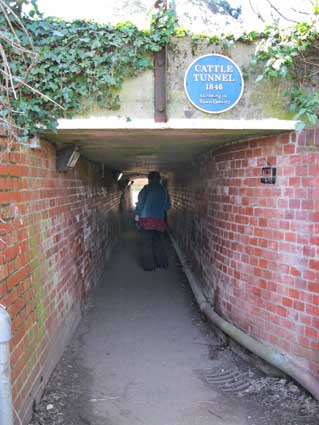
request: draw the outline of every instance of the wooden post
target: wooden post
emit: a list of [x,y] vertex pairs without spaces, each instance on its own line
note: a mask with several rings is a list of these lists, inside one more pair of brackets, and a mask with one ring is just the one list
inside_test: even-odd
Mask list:
[[[155,122],[167,122],[167,100],[166,77],[167,53],[166,47],[160,51],[156,53],[154,57],[154,109],[155,111],[154,116]],[[157,0],[155,4],[155,8],[159,8],[163,6],[167,9],[167,0]]]

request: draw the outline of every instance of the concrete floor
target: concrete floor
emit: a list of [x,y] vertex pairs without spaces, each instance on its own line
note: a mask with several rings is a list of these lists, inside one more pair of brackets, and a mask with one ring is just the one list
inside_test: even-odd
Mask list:
[[[138,265],[138,233],[131,228],[125,232],[114,250],[106,268],[103,282],[94,290],[89,302],[88,309],[71,344],[66,351],[47,388],[39,410],[34,416],[31,425],[45,424],[64,425],[262,425],[271,423],[275,425],[317,424],[316,417],[297,417],[299,407],[305,400],[298,404],[288,393],[290,383],[286,382],[262,392],[247,399],[238,397],[239,389],[247,388],[246,376],[254,377],[248,385],[259,383],[260,389],[264,388],[264,378],[244,366],[228,348],[223,352],[219,341],[213,336],[208,325],[202,321],[187,282],[172,249],[169,245],[170,269],[153,272],[144,272]],[[283,397],[282,387],[286,391]]]
[[[95,415],[101,418],[101,423],[121,425],[171,425],[203,425],[212,423],[212,409],[217,414],[223,414],[224,424],[235,425],[246,424],[245,413],[219,411],[217,396],[200,377],[199,370],[210,369],[209,348],[205,326],[201,323],[197,312],[191,304],[189,291],[173,257],[169,269],[156,272],[144,272],[138,265],[138,250],[135,232],[126,232],[120,244],[116,247],[105,275],[104,284],[95,291],[92,301],[94,306],[88,315],[86,322],[86,330],[82,337],[82,350],[81,357],[84,367],[91,371],[91,397]],[[216,416],[214,423],[221,423]]]
[[248,424],[246,410],[234,411],[231,406],[227,409],[220,403],[218,394],[210,388],[201,377],[201,372],[212,367],[212,361],[208,358],[212,343],[219,344],[208,336],[206,325],[202,323],[188,287],[170,247],[170,269],[154,272],[144,272],[138,265],[138,249],[136,231],[127,231],[113,253],[112,257],[106,270],[103,284],[96,290],[91,300],[92,304],[81,330],[81,349],[78,359],[83,369],[89,371],[89,398],[94,419],[92,423],[116,425],[204,425],[209,424],[244,425]]

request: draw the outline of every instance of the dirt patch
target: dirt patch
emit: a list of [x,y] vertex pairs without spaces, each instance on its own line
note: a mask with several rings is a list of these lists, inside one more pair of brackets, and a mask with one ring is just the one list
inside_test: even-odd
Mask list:
[[93,401],[89,399],[89,389],[91,381],[91,374],[90,370],[83,367],[79,358],[81,350],[81,345],[82,333],[87,331],[85,330],[85,317],[81,324],[76,336],[66,350],[50,379],[44,393],[39,406],[36,406],[32,419],[29,425],[98,425],[100,424],[107,425],[107,423],[96,416],[93,410]]

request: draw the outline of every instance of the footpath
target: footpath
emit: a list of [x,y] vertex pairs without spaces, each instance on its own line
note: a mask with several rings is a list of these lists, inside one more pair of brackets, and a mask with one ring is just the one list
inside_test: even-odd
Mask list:
[[[71,343],[51,378],[41,404],[30,425],[246,425],[271,425],[317,424],[318,418],[313,417],[315,406],[309,397],[303,394],[295,385],[283,379],[266,378],[246,365],[214,337],[207,323],[202,321],[191,292],[171,246],[167,243],[170,261],[169,269],[146,273],[140,268],[138,259],[139,247],[138,234],[133,228],[125,231],[106,265],[103,282],[94,290],[89,300],[87,311]],[[307,417],[297,417],[294,409],[304,407],[307,403]],[[296,397],[288,397],[289,385],[294,389]]]

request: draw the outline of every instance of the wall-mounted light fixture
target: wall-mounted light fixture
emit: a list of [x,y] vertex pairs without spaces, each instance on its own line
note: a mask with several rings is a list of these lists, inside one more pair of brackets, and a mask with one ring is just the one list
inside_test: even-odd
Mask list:
[[116,182],[119,182],[123,176],[123,172],[122,172],[118,170],[112,170],[112,174],[113,178]]
[[78,150],[75,146],[68,148],[61,151],[57,152],[56,167],[57,171],[60,172],[66,171],[69,169],[74,168],[80,156],[80,152]]

